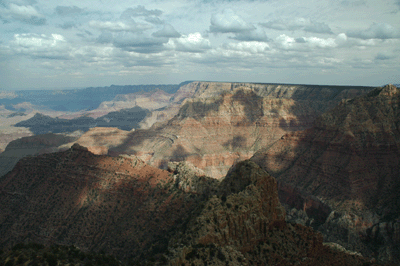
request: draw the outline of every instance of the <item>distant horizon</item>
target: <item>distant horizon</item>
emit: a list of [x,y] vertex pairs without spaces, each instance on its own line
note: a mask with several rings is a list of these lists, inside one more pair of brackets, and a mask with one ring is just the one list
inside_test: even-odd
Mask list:
[[8,88],[10,89],[0,87],[0,91],[33,91],[38,90],[36,91],[47,90],[77,90],[91,88],[102,88],[116,86],[138,86],[142,85],[144,86],[153,85],[157,86],[158,85],[179,85],[183,83],[200,82],[205,82],[228,83],[243,83],[260,84],[283,85],[292,85],[315,86],[323,86],[344,87],[348,86],[355,87],[381,87],[390,84],[397,86],[399,86],[400,84],[393,83],[389,83],[378,85],[364,85],[342,84],[317,84],[295,83],[291,83],[281,82],[283,83],[275,82],[259,82],[237,81],[223,81],[201,80],[187,80],[189,81],[184,81],[177,83],[173,83],[143,84],[114,84],[102,86],[94,86],[72,87],[62,87],[28,88]]
[[400,26],[399,22],[400,0],[340,0],[303,1],[281,0],[181,0],[167,1],[161,0],[112,2],[96,0],[90,1],[64,0],[56,1],[34,0],[1,0],[0,5],[0,62],[0,87],[9,90],[79,88],[108,86],[112,84],[178,84],[183,80],[238,81],[257,83],[335,85],[340,86],[377,86],[400,83]]

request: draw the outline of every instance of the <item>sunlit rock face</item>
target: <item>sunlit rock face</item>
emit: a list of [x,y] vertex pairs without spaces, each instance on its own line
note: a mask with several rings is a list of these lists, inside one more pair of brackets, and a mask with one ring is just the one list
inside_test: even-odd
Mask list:
[[279,182],[284,182],[300,190],[317,197],[336,212],[329,216],[326,223],[321,229],[333,240],[341,241],[354,249],[358,249],[364,253],[373,252],[384,260],[399,262],[400,233],[398,233],[400,213],[398,206],[400,202],[399,192],[400,184],[400,96],[399,89],[392,85],[388,85],[382,88],[377,88],[366,95],[342,102],[332,110],[325,113],[316,120],[313,127],[305,131],[288,133],[273,145],[257,152],[251,159],[277,178]]
[[[173,96],[160,91],[154,91],[149,93],[120,95],[111,102],[104,102],[100,109],[105,110],[128,108],[132,105],[153,109],[140,124],[141,129],[130,131],[112,128],[108,129],[91,128],[79,139],[78,143],[87,146],[89,150],[97,154],[108,154],[114,156],[121,154],[134,154],[146,162],[154,166],[166,169],[169,161],[186,161],[205,171],[206,174],[215,178],[222,178],[233,163],[250,158],[257,150],[273,143],[286,133],[305,129],[310,127],[317,116],[342,100],[367,92],[371,88],[357,87],[320,86],[265,84],[204,82],[192,82],[182,86]],[[73,143],[64,143],[59,149],[63,150],[70,147]],[[158,110],[154,107],[163,107]],[[150,107],[153,102],[154,106]]]
[[109,154],[132,153],[154,166],[165,168],[168,161],[187,161],[204,170],[207,175],[217,178],[223,177],[233,163],[250,158],[259,149],[269,145],[282,137],[285,133],[309,128],[317,116],[343,99],[368,92],[369,88],[303,86],[299,85],[281,85],[238,83],[192,82],[181,87],[175,95],[173,101],[181,104],[178,113],[171,119],[162,123],[157,123],[147,130],[137,130],[131,133],[123,145],[110,149]]

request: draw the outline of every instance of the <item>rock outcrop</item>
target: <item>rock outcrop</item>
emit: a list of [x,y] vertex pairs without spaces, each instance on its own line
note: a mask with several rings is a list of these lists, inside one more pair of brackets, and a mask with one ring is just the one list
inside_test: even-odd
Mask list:
[[189,222],[185,231],[171,240],[169,248],[170,254],[170,265],[363,265],[370,261],[358,255],[352,255],[332,249],[322,244],[322,236],[308,227],[296,224],[286,224],[285,219],[285,212],[278,199],[276,180],[251,161],[244,161],[235,165],[221,182],[218,188],[217,194],[212,197],[202,206],[198,207],[198,215]]
[[30,156],[47,153],[50,153],[68,149],[79,137],[83,133],[78,131],[70,134],[54,134],[52,133],[35,136],[24,137],[11,141],[7,146],[4,152],[0,153],[0,177],[12,170],[17,163],[20,159],[26,156]]
[[222,182],[199,175],[201,171],[185,163],[170,164],[170,169],[173,173],[151,167],[135,156],[123,155],[116,157],[91,154],[85,146],[74,144],[68,151],[23,158],[11,172],[0,179],[0,248],[6,249],[20,242],[34,242],[45,245],[58,244],[69,246],[73,245],[84,251],[112,253],[126,264],[197,265],[281,265],[365,265],[370,260],[360,256],[336,250],[322,243],[322,235],[305,226],[285,223],[285,212],[278,199],[276,180],[251,161],[240,162],[232,168],[226,178]]
[[398,191],[400,187],[400,90],[391,84],[381,88],[377,88],[366,95],[349,100],[344,100],[332,110],[325,113],[318,118],[311,129],[287,134],[274,144],[258,152],[252,159],[266,170],[275,176],[279,181],[290,185],[303,192],[315,196],[334,211],[320,229],[330,241],[335,241],[347,248],[370,254],[374,253],[381,259],[398,263],[400,259],[398,246],[400,246],[399,229],[400,212],[398,206],[400,198]]
[[[186,193],[179,187],[171,173],[149,166],[135,156],[124,155],[113,157],[92,154],[87,148],[75,143],[70,149],[67,151],[22,158],[13,170],[0,179],[0,248],[8,248],[19,242],[38,242],[44,244],[54,244],[75,245],[82,249],[95,251],[106,250],[125,261],[142,261],[159,258],[167,249],[169,239],[190,217],[192,209],[200,203],[207,196],[197,191],[193,193]],[[202,189],[206,190],[207,181],[203,181]]]

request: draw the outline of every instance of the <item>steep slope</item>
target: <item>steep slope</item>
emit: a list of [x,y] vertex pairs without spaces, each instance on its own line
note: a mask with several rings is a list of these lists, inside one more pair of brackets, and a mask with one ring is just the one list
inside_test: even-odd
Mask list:
[[221,183],[213,179],[197,175],[202,172],[183,162],[169,164],[172,173],[149,166],[135,156],[111,157],[91,154],[85,147],[75,144],[68,151],[23,158],[12,171],[0,179],[0,248],[8,248],[20,242],[35,242],[48,245],[52,244],[73,245],[84,251],[104,251],[115,255],[124,262],[143,265],[153,264],[186,265],[223,265],[227,264],[246,265],[364,265],[371,262],[361,256],[334,250],[322,243],[322,236],[310,228],[285,222],[285,213],[278,199],[276,181],[252,161],[239,162]]
[[20,159],[26,156],[31,156],[39,154],[55,152],[61,150],[65,150],[69,148],[76,140],[78,140],[82,132],[77,131],[69,134],[56,134],[50,133],[36,136],[24,137],[11,141],[7,146],[4,152],[0,153],[0,177],[12,170],[17,163]]
[[199,214],[191,219],[187,226],[187,230],[176,236],[170,242],[170,265],[363,265],[370,262],[358,255],[352,255],[342,252],[335,251],[322,243],[322,237],[319,233],[315,233],[311,228],[295,224],[286,224],[285,219],[285,212],[278,199],[276,180],[251,161],[243,161],[232,167],[226,177],[220,184],[217,190],[217,194],[211,198],[201,207]]
[[319,228],[328,234],[332,240],[338,241],[352,249],[357,249],[365,253],[374,252],[384,260],[400,262],[400,211],[398,207],[400,203],[400,196],[398,192],[400,187],[400,90],[393,85],[389,85],[382,88],[377,88],[366,95],[349,101],[344,101],[334,109],[324,114],[316,120],[312,128],[304,131],[287,134],[274,144],[258,152],[252,159],[273,175],[279,180],[309,194],[316,196],[335,211],[329,216],[326,224]]
[[[195,191],[188,193],[183,192],[175,182],[176,178],[167,171],[150,167],[134,156],[109,157],[91,154],[85,147],[76,144],[68,151],[23,158],[12,171],[0,179],[0,247],[9,247],[20,242],[53,243],[78,246],[82,249],[99,251],[103,249],[125,260],[150,258],[166,251],[170,235],[190,217],[190,210],[194,208],[205,195]],[[216,181],[205,178],[199,183],[213,187]]]

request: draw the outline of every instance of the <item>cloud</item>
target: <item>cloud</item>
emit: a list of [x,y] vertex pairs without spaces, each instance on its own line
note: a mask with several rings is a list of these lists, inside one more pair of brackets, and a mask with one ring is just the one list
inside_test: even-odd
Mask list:
[[1,91],[0,89],[0,99],[13,99],[18,97],[18,96],[15,92],[11,91]]
[[181,34],[176,31],[173,26],[169,24],[165,24],[163,28],[163,29],[160,30],[153,33],[152,36],[157,37],[175,38],[177,38],[181,37]]
[[282,34],[276,38],[274,44],[279,48],[285,50],[309,50],[315,48],[332,48],[344,46],[347,44],[347,38],[346,34],[342,33],[333,38],[329,38],[309,37],[301,37],[297,38],[291,37],[285,34]]
[[325,23],[321,22],[317,22],[312,20],[308,18],[298,18],[296,19],[289,20],[281,19],[276,20],[265,22],[267,23],[260,23],[260,25],[266,28],[278,30],[288,30],[292,31],[297,30],[302,30],[307,32],[316,33],[320,33],[331,34],[333,33],[329,26]]
[[66,22],[60,25],[59,24],[60,28],[65,29],[70,29],[76,27],[77,27],[76,23],[72,21],[68,21],[70,22]]
[[253,30],[240,32],[235,34],[235,36],[231,38],[233,39],[241,41],[255,41],[266,42],[271,40],[267,37],[267,36],[264,30],[260,28],[257,28]]
[[102,32],[96,40],[99,43],[112,43],[114,38],[112,33],[108,31],[103,31],[105,32]]
[[122,49],[126,51],[133,51],[139,53],[154,53],[159,52],[165,50],[164,44],[168,43],[168,38],[157,38],[149,36],[142,34],[137,34],[129,32],[124,32],[118,34],[114,37],[113,44],[117,47]]
[[119,32],[125,31],[128,32],[136,32],[145,31],[143,30],[151,29],[151,26],[146,24],[142,24],[131,22],[132,23],[127,23],[119,21],[114,21],[116,22],[110,21],[101,21],[93,20],[89,22],[89,26],[101,30],[105,30]]
[[364,39],[385,39],[400,38],[400,35],[398,30],[392,26],[388,24],[384,23],[373,23],[368,29],[364,30],[355,30],[349,31],[347,32],[347,36],[357,38]]
[[379,52],[375,57],[375,60],[382,60],[380,61],[389,60],[395,58],[395,56],[391,53],[384,51],[383,52]]
[[69,51],[70,53],[70,48],[65,39],[62,35],[56,34],[51,34],[50,36],[42,34],[41,35],[32,33],[27,34],[15,34],[14,37],[11,48],[14,53],[20,55],[25,55],[33,58],[56,59],[70,59]]
[[253,25],[249,24],[242,19],[242,18],[237,15],[230,9],[226,9],[221,13],[213,14],[211,18],[210,32],[215,33],[239,33],[247,31],[254,30],[255,28]]
[[14,19],[28,24],[40,26],[38,25],[44,25],[46,24],[46,20],[33,6],[27,5],[17,5],[13,3],[11,3],[8,9],[3,9],[5,8],[0,9],[0,14],[6,19]]
[[121,19],[132,19],[132,17],[137,17],[141,16],[145,17],[156,16],[156,17],[161,16],[162,12],[162,11],[157,9],[151,10],[147,10],[144,6],[140,5],[136,6],[138,7],[133,8],[129,8],[124,11],[121,15]]
[[252,54],[264,53],[265,51],[270,50],[270,48],[268,44],[264,42],[252,41],[247,42],[231,43],[230,43],[222,45],[223,48],[227,50],[231,50],[235,51],[244,52]]
[[55,9],[55,10],[58,15],[65,16],[74,14],[78,14],[83,12],[83,9],[80,8],[76,6],[57,6]]
[[198,32],[194,33],[192,33],[188,35],[183,35],[179,38],[174,39],[170,39],[166,45],[165,46],[170,49],[173,49],[177,51],[193,53],[202,53],[209,49],[211,49],[211,44],[209,40],[202,37],[202,35]]

